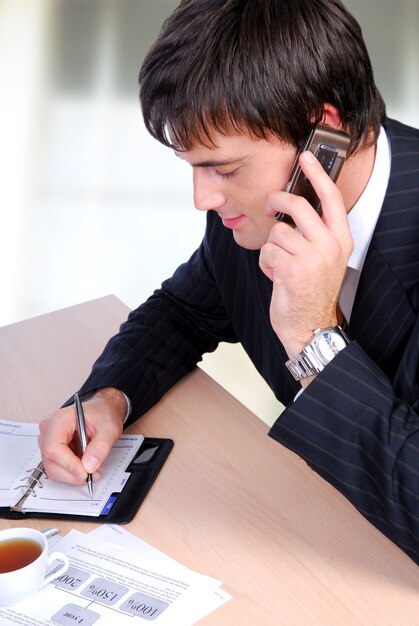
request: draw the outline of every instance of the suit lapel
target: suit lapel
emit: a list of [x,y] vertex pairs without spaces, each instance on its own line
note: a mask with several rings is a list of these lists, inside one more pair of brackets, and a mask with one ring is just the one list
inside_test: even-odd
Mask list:
[[419,208],[418,198],[419,176],[419,137],[417,132],[402,125],[389,121],[387,131],[391,145],[392,160],[390,180],[380,216],[369,249],[362,272],[355,300],[349,328],[351,338],[356,339],[365,350],[388,374],[393,373],[397,365],[395,357],[404,346],[404,342],[409,330],[415,322],[417,314],[411,302],[416,300],[412,296],[418,284],[419,270]]
[[403,344],[404,338],[415,321],[416,317],[408,298],[405,289],[378,252],[371,246],[362,272],[348,331],[351,338],[356,340],[376,363],[389,374],[394,373],[397,364],[393,358]]

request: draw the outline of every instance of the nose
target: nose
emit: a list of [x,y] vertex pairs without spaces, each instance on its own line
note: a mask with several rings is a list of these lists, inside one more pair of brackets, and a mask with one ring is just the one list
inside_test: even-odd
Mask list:
[[194,206],[200,211],[219,210],[226,202],[226,196],[220,187],[222,183],[218,180],[216,180],[211,172],[205,168],[195,168],[193,172]]

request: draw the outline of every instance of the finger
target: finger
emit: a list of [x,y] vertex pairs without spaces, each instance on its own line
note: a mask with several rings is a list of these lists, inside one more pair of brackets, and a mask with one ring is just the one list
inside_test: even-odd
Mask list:
[[73,449],[77,449],[76,440],[79,437],[75,431],[75,418],[73,417],[71,409],[63,409],[64,415],[56,414],[49,419],[40,424],[40,435],[38,439],[41,452],[46,473],[51,479],[63,482],[69,482],[73,484],[81,484],[86,478],[86,473],[78,456]]
[[60,465],[51,460],[45,461],[44,459],[44,469],[46,476],[50,479],[55,481],[67,483],[75,485],[81,485],[85,482],[87,477],[87,473],[81,472],[79,476],[75,476],[74,474],[69,472],[64,468]]
[[302,237],[302,233],[298,230],[291,228],[286,224],[279,222],[273,226],[270,232],[267,243],[271,243],[274,244],[282,250],[292,256],[299,255],[303,256],[310,253],[310,245],[308,239]]
[[268,242],[262,246],[259,256],[259,265],[264,274],[273,282],[278,282],[278,268],[281,268],[283,272],[288,265],[291,258],[291,255],[274,243]]
[[[87,472],[82,472],[79,477],[78,477],[71,473],[67,472],[64,468],[57,464],[52,461],[47,462],[46,467],[44,463],[44,470],[46,475],[49,479],[61,482],[77,485],[81,485],[85,483],[87,478]],[[100,480],[104,467],[100,466],[97,471],[93,473],[92,477],[94,481]]]
[[[278,213],[283,212],[283,209],[286,208],[287,202],[288,197],[289,198],[290,194],[284,191],[275,191],[270,193],[268,197],[265,205],[263,211],[264,215],[271,217],[275,217]],[[284,222],[278,222],[281,223],[286,223]]]
[[[298,259],[306,259],[316,254],[316,249],[311,246],[310,241],[311,237],[302,236],[300,229],[296,229],[283,222],[276,222],[271,230],[267,242],[260,250],[259,264],[265,275],[273,281],[278,277],[278,273],[288,272],[292,266],[292,262]],[[286,202],[287,206],[287,213],[295,215],[300,225],[304,223],[304,230],[310,233],[312,229],[311,222],[314,221],[317,228],[321,227],[325,231],[325,225],[305,199],[285,193],[275,192],[268,199],[265,211],[271,211]],[[288,209],[291,204],[293,209]],[[306,214],[302,218],[301,213]]]
[[331,232],[338,234],[342,232],[346,233],[348,229],[347,213],[341,193],[335,184],[330,178],[314,155],[309,151],[305,151],[300,157],[300,165],[303,172],[310,181],[321,203],[324,223]]
[[312,216],[311,218],[306,217],[306,208],[302,206],[295,218],[297,225],[307,239],[332,256],[336,255],[343,259],[348,259],[353,249],[353,240],[350,230],[347,214],[342,195],[337,187],[326,173],[321,165],[312,153],[308,151],[300,155],[300,164],[303,171],[313,186],[321,202],[323,213],[321,221]]
[[[293,226],[284,221],[279,219],[278,223],[287,225],[290,229],[295,230],[296,225],[299,231],[304,227],[309,231],[313,228],[319,228],[324,227],[324,223],[317,212],[305,197],[289,192],[275,192],[269,194],[264,209],[264,214],[268,216],[274,216],[283,213],[290,217],[294,222]],[[326,174],[323,169],[319,164],[322,174]],[[328,179],[332,185],[334,184]]]
[[93,474],[99,470],[110,452],[114,443],[118,440],[122,432],[122,425],[120,419],[110,416],[102,416],[100,423],[100,428],[95,428],[95,421],[92,420],[92,430],[93,434],[81,459],[85,472]]

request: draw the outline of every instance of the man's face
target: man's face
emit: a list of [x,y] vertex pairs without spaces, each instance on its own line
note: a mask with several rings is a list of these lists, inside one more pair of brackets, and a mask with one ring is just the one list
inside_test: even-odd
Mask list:
[[188,151],[176,153],[193,166],[194,203],[197,209],[204,211],[212,210],[217,212],[225,227],[232,230],[235,241],[241,246],[248,249],[260,249],[267,240],[271,229],[275,222],[274,217],[264,215],[263,211],[268,195],[272,192],[284,189],[296,154],[294,146],[286,145],[273,136],[268,140],[252,138],[242,134],[230,134],[226,136],[214,132],[212,138],[217,147],[210,148],[200,145]]

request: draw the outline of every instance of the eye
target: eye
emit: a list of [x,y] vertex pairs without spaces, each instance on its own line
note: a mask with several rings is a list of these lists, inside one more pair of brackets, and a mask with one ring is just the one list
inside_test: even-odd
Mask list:
[[238,169],[238,168],[228,172],[219,172],[218,170],[214,169],[214,172],[215,174],[219,179],[226,180],[233,178],[236,173]]

